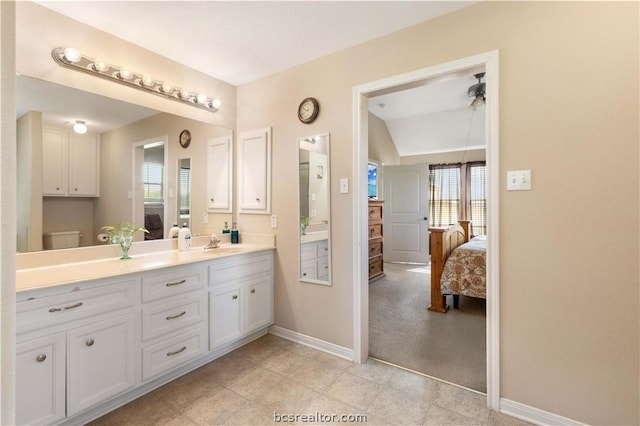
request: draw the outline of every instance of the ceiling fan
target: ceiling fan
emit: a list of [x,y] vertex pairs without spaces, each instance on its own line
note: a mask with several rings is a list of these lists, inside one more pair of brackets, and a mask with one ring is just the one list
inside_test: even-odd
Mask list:
[[468,97],[473,98],[473,100],[469,106],[471,110],[475,111],[477,107],[485,105],[485,101],[486,99],[485,94],[486,84],[480,80],[485,76],[485,72],[481,72],[483,73],[474,74],[474,78],[478,79],[478,83],[475,84],[469,87],[467,93]]

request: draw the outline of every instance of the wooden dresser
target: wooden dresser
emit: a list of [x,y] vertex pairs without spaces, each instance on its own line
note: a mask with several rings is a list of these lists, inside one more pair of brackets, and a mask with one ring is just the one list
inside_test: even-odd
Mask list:
[[379,200],[369,200],[368,207],[368,227],[369,245],[369,280],[371,281],[380,278],[384,276],[383,254],[383,201]]

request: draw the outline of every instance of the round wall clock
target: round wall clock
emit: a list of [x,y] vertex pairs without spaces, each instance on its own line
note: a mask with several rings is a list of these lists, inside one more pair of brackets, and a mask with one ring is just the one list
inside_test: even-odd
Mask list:
[[319,104],[317,100],[311,96],[307,98],[303,99],[299,106],[298,111],[298,117],[301,122],[307,124],[311,123],[317,118],[319,111]]
[[180,145],[184,148],[187,148],[190,144],[191,140],[191,136],[190,131],[185,129],[180,133],[179,140]]

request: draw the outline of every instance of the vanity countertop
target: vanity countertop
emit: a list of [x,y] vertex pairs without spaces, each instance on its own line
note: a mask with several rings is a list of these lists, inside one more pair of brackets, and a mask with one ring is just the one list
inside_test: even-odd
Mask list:
[[78,282],[112,277],[163,268],[205,261],[241,254],[274,249],[274,245],[249,243],[239,244],[221,244],[219,248],[206,250],[201,247],[194,247],[187,251],[169,250],[132,255],[130,259],[124,260],[114,257],[99,259],[20,269],[16,269],[16,289],[17,293],[50,287],[63,284],[70,284]]

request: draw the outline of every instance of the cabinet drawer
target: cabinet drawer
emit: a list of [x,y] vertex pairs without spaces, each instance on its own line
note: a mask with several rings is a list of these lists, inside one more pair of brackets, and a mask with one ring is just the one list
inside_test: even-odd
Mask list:
[[379,205],[375,206],[371,206],[371,204],[368,208],[368,219],[369,221],[382,219],[382,206]]
[[370,242],[369,245],[369,258],[374,257],[379,255],[382,254],[382,241],[378,241],[374,242]]
[[147,347],[143,348],[142,352],[143,362],[143,380],[147,380],[152,378],[173,368],[178,367],[190,360],[206,353],[208,348],[207,341],[207,331],[206,327],[201,327],[192,332],[183,334]]
[[191,267],[175,269],[170,272],[155,275],[142,278],[142,301],[146,302],[163,298],[199,289],[204,288],[206,279],[206,269],[203,267]]
[[326,257],[324,258],[319,258],[318,261],[318,275],[317,279],[322,280],[328,280],[329,272],[329,265],[328,258]]
[[300,258],[301,262],[309,260],[315,260],[317,257],[317,245],[313,242],[305,243],[301,244],[300,249]]
[[328,252],[329,248],[328,247],[328,240],[322,240],[317,243],[317,255],[318,259],[324,259],[328,258]]
[[382,255],[378,257],[373,259],[370,259],[369,264],[369,277],[372,277],[380,274],[383,273],[383,260]]
[[375,224],[373,225],[369,225],[369,239],[374,238],[381,237],[382,235],[382,224]]
[[135,298],[135,280],[95,287],[67,293],[24,300],[17,303],[16,308],[17,312],[16,317],[17,333],[19,333],[72,321],[91,316],[132,306]]
[[301,261],[300,268],[300,275],[301,279],[318,279],[317,261],[315,258],[309,260]]
[[242,256],[233,256],[229,258],[217,260],[209,266],[209,285],[218,284],[251,276],[260,273],[271,272],[273,268],[273,256],[271,252],[256,255]]
[[206,293],[202,293],[191,297],[154,306],[144,307],[142,313],[142,336],[144,341],[151,339],[184,327],[205,322],[207,318],[207,302]]

